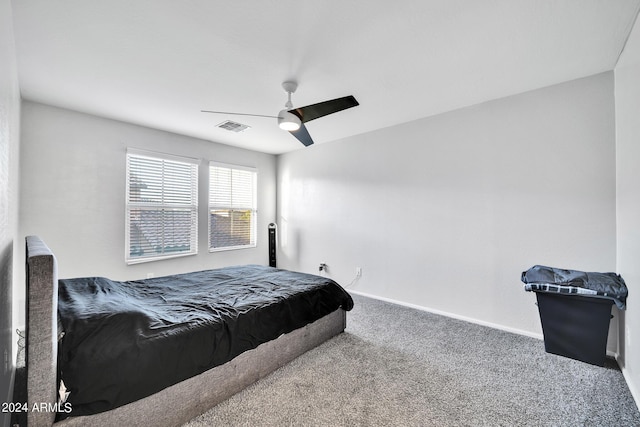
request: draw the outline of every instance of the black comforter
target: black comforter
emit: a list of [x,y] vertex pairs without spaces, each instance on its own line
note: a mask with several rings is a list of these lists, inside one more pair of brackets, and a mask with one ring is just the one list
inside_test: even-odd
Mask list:
[[226,362],[243,352],[314,321],[338,309],[351,310],[353,301],[347,292],[332,280],[323,277],[260,266],[239,266],[130,282],[119,282],[100,277],[59,280],[59,313],[64,331],[59,354],[60,375],[70,393],[67,400],[72,406],[71,416],[102,412],[139,399]]

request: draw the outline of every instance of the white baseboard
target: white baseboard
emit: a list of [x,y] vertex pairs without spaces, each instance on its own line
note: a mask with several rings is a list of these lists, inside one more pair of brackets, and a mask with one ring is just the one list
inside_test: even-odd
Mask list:
[[419,310],[460,320],[512,333],[526,336],[542,340],[544,336],[540,333],[535,333],[505,326],[460,315],[439,310],[433,309],[384,297],[382,297],[355,290],[347,289],[348,292],[383,301]]

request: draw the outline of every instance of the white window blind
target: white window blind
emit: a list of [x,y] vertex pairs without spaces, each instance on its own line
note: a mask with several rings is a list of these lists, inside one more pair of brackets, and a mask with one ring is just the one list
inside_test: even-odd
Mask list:
[[209,249],[210,251],[256,247],[256,193],[257,173],[256,169],[211,162],[209,170]]
[[126,260],[129,264],[197,253],[198,169],[197,160],[166,155],[128,150],[127,155],[126,224]]

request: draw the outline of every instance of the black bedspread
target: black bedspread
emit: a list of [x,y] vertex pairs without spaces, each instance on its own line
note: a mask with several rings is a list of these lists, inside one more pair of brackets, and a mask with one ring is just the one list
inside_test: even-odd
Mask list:
[[351,310],[353,301],[347,292],[332,280],[323,277],[255,265],[224,268],[130,282],[119,282],[100,277],[59,280],[59,312],[64,332],[60,347],[59,364],[61,377],[70,393],[67,400],[72,406],[71,416],[102,412],[139,399],[226,362],[243,352],[314,321],[340,308]]

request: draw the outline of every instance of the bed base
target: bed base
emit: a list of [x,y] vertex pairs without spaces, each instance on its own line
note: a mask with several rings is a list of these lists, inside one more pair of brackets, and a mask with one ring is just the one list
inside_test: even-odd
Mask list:
[[[51,411],[30,411],[27,416],[29,427],[62,427],[83,426],[102,427],[126,425],[131,426],[179,426],[216,405],[304,353],[343,331],[346,326],[346,311],[340,309],[312,323],[241,354],[232,360],[145,398],[103,413],[89,416],[72,417],[54,423],[55,413]],[[26,238],[27,304],[27,396],[29,407],[55,407],[56,402],[57,322],[57,263],[54,255],[39,237],[30,235]]]

